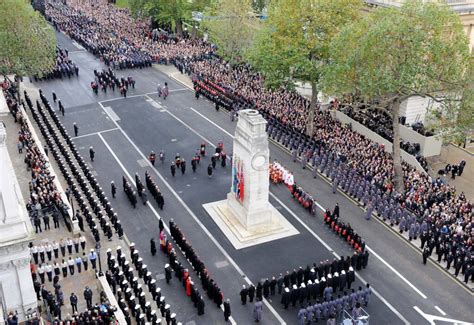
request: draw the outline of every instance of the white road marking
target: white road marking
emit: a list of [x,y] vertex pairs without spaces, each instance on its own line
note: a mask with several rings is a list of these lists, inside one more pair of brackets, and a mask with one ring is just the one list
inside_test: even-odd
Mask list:
[[[193,212],[159,172],[155,168],[148,160],[138,147],[116,121],[114,121],[117,127],[142,158],[148,161],[149,166],[161,180],[170,191],[200,227],[237,271],[249,285],[253,283],[250,280],[240,268],[236,262],[232,258],[219,243],[217,240],[202,223]],[[103,137],[99,133],[99,136],[113,156],[126,175],[133,183],[134,180],[120,161]],[[263,300],[269,310],[273,314],[280,324],[285,325],[287,324],[265,298]],[[158,219],[162,219],[148,200],[147,204],[151,209]],[[236,324],[232,317],[229,318],[232,324]],[[100,102],[99,104],[107,114],[108,113]],[[164,226],[169,234],[169,229],[164,222]],[[223,309],[223,305],[221,305],[221,309]]]
[[102,106],[105,112],[106,112],[111,119],[111,120],[115,122],[120,120],[119,116],[114,112],[110,106],[103,107],[104,106]]
[[440,313],[442,316],[446,316],[447,315],[440,307],[436,306],[435,305],[435,309],[437,309]]
[[223,261],[216,262],[215,264],[217,268],[223,268],[229,266],[229,264],[227,260],[223,260]]
[[[300,222],[308,231],[330,251],[336,256],[338,257],[330,247],[300,219],[274,195],[271,193],[269,194],[273,197]],[[412,284],[390,265],[371,249],[369,250],[391,270],[413,289],[425,299],[428,299],[423,293]],[[403,321],[407,324],[410,323],[386,300],[379,293],[373,289],[374,292],[381,301],[390,309]],[[169,114],[188,128],[194,133],[210,144],[211,146],[216,147],[214,144],[205,137],[191,127],[173,114],[171,112],[167,111]],[[211,120],[199,112],[194,109],[195,108],[190,107],[191,111],[192,110],[226,134],[233,139],[234,136]],[[358,275],[357,276],[364,284],[368,283]],[[318,207],[323,211],[326,210],[317,202]]]
[[[409,281],[403,276],[394,268],[372,249],[368,246],[366,246],[368,250],[384,264],[392,271],[403,281],[408,285],[424,299],[427,299],[427,296],[424,294]],[[234,136],[221,127],[211,120],[193,108],[191,107],[189,108],[192,110],[210,123],[212,124],[223,132],[225,133],[233,139],[235,137]],[[318,203],[317,202],[318,207],[323,211],[325,211],[325,209]],[[208,142],[210,142],[203,137],[202,138]]]
[[438,316],[424,313],[424,312],[417,306],[412,307],[424,318],[432,325],[436,325],[436,321],[451,323],[459,325],[473,325],[474,323],[462,321],[457,320],[449,318]]
[[178,88],[176,89],[170,89],[169,91],[170,93],[174,92],[178,92],[182,91],[189,90],[188,88]]
[[72,139],[75,139],[87,137],[100,134],[103,133],[111,131],[118,130],[117,128],[112,128],[110,129],[109,129],[101,131],[91,133],[77,136],[78,137],[72,137]]
[[[337,258],[340,259],[340,256],[324,241],[308,226],[288,207],[277,197],[272,193],[270,191],[270,195],[286,210],[314,237],[327,249]],[[372,287],[372,291],[390,310],[406,324],[411,324],[408,320],[402,316],[400,312],[393,306],[377,291]],[[355,274],[360,281],[365,285],[367,284],[367,281],[361,277],[359,273],[355,272]]]

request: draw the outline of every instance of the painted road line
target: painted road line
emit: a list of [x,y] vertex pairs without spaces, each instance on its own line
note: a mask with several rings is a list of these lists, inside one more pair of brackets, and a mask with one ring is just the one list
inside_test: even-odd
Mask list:
[[[235,261],[232,258],[219,243],[217,240],[197,217],[194,213],[170,185],[166,180],[151,163],[138,147],[116,121],[113,121],[120,130],[124,136],[139,154],[142,158],[147,160],[149,166],[161,180],[169,190],[175,197],[201,228],[204,232],[211,240],[219,250],[233,266],[239,274],[243,276],[244,280],[250,285],[252,283]],[[270,311],[275,317],[279,323],[285,325],[286,323],[280,315],[276,311],[266,299],[263,299],[264,303]],[[101,103],[99,103],[106,113],[107,113]],[[104,138],[100,135],[99,135],[102,139]]]
[[474,323],[462,321],[454,319],[424,313],[418,306],[414,306],[413,308],[424,318],[432,325],[436,325],[435,321],[444,322],[450,323],[458,325],[474,325]]
[[[133,178],[120,160],[107,142],[99,132],[98,135],[110,153],[114,158],[119,165],[122,170],[132,183],[133,183],[135,179]],[[147,205],[151,210],[158,220],[162,220],[161,216],[160,216],[156,210],[150,202],[151,201],[147,201]],[[168,234],[171,235],[168,227],[166,223],[163,223],[163,225]],[[128,238],[124,234],[124,238],[128,245],[130,245],[130,242]],[[232,317],[230,317],[231,324],[235,325],[236,323]],[[221,306],[222,311],[223,310],[223,306]]]
[[[326,243],[300,219],[285,205],[273,194],[270,191],[270,195],[274,198],[294,216],[295,216],[298,221],[319,241],[330,251],[337,257],[339,257],[330,247],[327,243]],[[409,322],[384,298],[374,289],[374,292],[380,300],[406,324],[409,324]],[[179,118],[175,117],[175,118],[188,128],[194,133],[210,144],[212,147],[216,147],[215,145],[203,136],[198,132],[188,125],[180,120]],[[200,113],[196,111],[196,112],[204,118],[227,134],[232,138],[235,138],[229,133]],[[365,284],[368,283],[360,277],[360,275],[357,275],[360,280]],[[174,115],[168,111],[169,114],[174,117]],[[322,208],[318,203],[318,205],[322,210]],[[194,112],[195,110],[191,108]]]
[[442,316],[446,316],[447,315],[439,306],[435,306],[435,310],[436,308],[440,313]]
[[[370,247],[366,246],[373,255],[375,256],[393,272],[404,282],[408,285],[424,299],[427,299],[427,296],[424,294],[409,281],[403,276],[394,268],[386,261],[377,254],[373,249],[369,249],[369,248]],[[233,139],[235,137],[214,122],[202,114],[191,107],[190,109],[197,113],[199,115],[213,125],[225,133]],[[325,211],[325,210],[320,204],[316,202],[319,208],[323,211]],[[194,133],[198,134],[196,131]],[[205,139],[207,141],[204,137],[201,138]]]
[[[270,192],[270,196],[271,196],[289,213],[314,237],[327,249],[337,258],[340,259],[340,256],[324,241],[304,222],[288,207],[275,195]],[[401,313],[392,305],[376,290],[372,286],[372,291],[391,311],[401,320],[406,324],[411,324],[407,319],[403,317]],[[363,279],[357,271],[355,274],[360,281],[365,285],[368,283],[365,279]]]
[[71,138],[73,139],[77,139],[91,136],[96,135],[103,133],[109,132],[111,131],[118,130],[118,128],[110,128],[112,129],[102,130],[104,131],[95,132],[87,134],[81,135],[74,137]]

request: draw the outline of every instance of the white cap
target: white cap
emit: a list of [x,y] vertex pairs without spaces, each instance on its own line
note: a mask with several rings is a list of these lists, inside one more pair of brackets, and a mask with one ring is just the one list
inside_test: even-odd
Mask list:
[[285,292],[289,293],[290,291],[288,287],[286,287],[285,290]]
[[334,274],[335,278],[337,276],[338,278],[339,274],[338,271],[337,273],[336,271]]
[[166,304],[165,307],[165,309],[170,309],[170,305],[168,304]]
[[351,267],[353,266],[349,267],[349,271],[353,271],[355,270]]
[[326,278],[323,276],[321,279],[321,281],[326,281]]
[[312,283],[312,281],[310,280],[308,280],[308,284],[311,285]]
[[169,264],[165,264],[165,268],[169,267]]
[[317,278],[315,281],[315,284],[319,284],[319,280]]
[[293,285],[293,289],[297,289],[297,286],[295,285]]
[[301,286],[301,288],[305,288],[306,287],[304,283],[302,283]]
[[[164,301],[165,299],[165,297],[163,296],[160,297],[160,302]],[[158,289],[159,289],[159,288],[158,287]]]
[[345,270],[342,270],[341,275],[345,274],[344,275],[346,274]]
[[327,279],[331,279],[332,277],[333,276],[329,273],[327,277],[329,278]]

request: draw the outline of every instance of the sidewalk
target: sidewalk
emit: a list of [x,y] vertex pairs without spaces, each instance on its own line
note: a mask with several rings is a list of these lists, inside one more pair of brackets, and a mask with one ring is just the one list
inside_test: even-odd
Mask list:
[[179,82],[185,86],[191,89],[194,87],[190,77],[186,74],[182,74],[174,65],[167,65],[153,64],[153,68],[154,68],[170,77],[171,78]]
[[439,169],[444,169],[448,163],[458,165],[463,160],[467,161],[462,176],[458,176],[453,180],[450,175],[446,175],[446,179],[449,184],[455,186],[457,194],[464,192],[468,200],[474,201],[474,179],[474,155],[470,154],[464,150],[451,144],[442,146],[442,147],[440,156],[429,158],[428,161],[435,174],[430,176],[438,177],[437,173]]
[[[70,295],[73,291],[78,297],[78,312],[86,311],[86,303],[83,294],[85,287],[88,286],[93,292],[93,303],[100,302],[100,287],[90,261],[86,272],[82,266],[82,272],[78,274],[76,266],[74,275],[70,275],[68,269],[68,276],[64,279],[61,272],[59,283],[64,294],[64,305],[61,309],[62,313],[62,318],[65,319],[68,314],[72,314],[72,309],[69,300]],[[10,115],[4,119],[7,132],[6,144],[20,187],[25,203],[27,202],[30,194],[29,189],[29,183],[31,180],[31,175],[24,162],[25,150],[19,155],[17,147],[19,124],[14,123],[13,117]],[[45,230],[43,221],[41,226],[43,231],[37,234],[32,244],[37,245],[43,243],[55,241],[59,243],[61,239],[72,238],[76,237],[69,231],[60,217],[60,227],[54,230],[54,222],[50,220],[51,230]],[[105,241],[101,241],[102,246],[101,253],[102,271],[107,271],[106,254],[106,250],[110,248],[115,251],[116,246],[122,246],[129,257],[128,246],[123,240],[120,240],[115,236],[111,242]],[[84,251],[87,255],[90,251],[90,249],[95,248],[95,242],[90,232],[81,233],[87,238],[86,247]],[[78,256],[82,256],[83,251],[80,249],[77,255],[73,248],[73,254],[69,255],[67,249],[64,258],[60,252],[57,261],[60,265],[63,259],[67,261],[70,255],[73,259]],[[28,117],[39,139],[43,142],[43,138],[32,117],[28,113]],[[50,153],[49,161],[52,167],[55,171],[59,172],[59,168],[55,160]],[[54,294],[54,289],[52,282],[48,282],[46,275],[45,288]],[[61,185],[63,189],[67,188],[67,184],[63,178],[57,173]],[[37,97],[31,89],[27,89],[33,102],[35,101]],[[41,308],[43,316],[47,316],[43,302],[37,303]],[[56,261],[53,253],[52,264]],[[78,206],[77,201],[74,206]],[[45,262],[49,262],[47,258]],[[97,261],[97,269],[99,264]]]

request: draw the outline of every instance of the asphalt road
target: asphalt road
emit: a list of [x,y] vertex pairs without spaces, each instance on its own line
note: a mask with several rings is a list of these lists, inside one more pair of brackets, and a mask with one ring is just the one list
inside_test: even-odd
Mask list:
[[[137,82],[136,88],[129,91],[125,100],[116,92],[93,94],[89,85],[93,78],[93,69],[101,69],[101,63],[90,54],[78,48],[66,37],[60,33],[58,40],[60,46],[70,49],[70,56],[80,69],[79,77],[34,83],[50,97],[53,89],[66,107],[66,114],[62,121],[72,134],[72,123],[76,122],[79,127],[79,137],[74,140],[84,157],[88,157],[88,146],[95,146],[96,158],[91,165],[104,189],[109,192],[109,184],[112,179],[121,187],[121,176],[128,173],[132,178],[137,171],[143,179],[145,170],[149,171],[165,195],[165,208],[160,212],[155,203],[151,202],[152,207],[140,205],[134,210],[121,192],[112,203],[121,218],[127,238],[136,243],[139,250],[145,252],[145,261],[157,277],[158,281],[175,310],[179,309],[178,320],[191,324],[223,323],[222,313],[206,298],[206,316],[199,317],[180,285],[174,282],[168,288],[162,277],[166,257],[159,255],[153,258],[149,253],[149,238],[158,236],[157,214],[166,221],[173,218],[193,245],[227,298],[231,298],[233,319],[239,324],[252,323],[252,306],[240,306],[238,293],[242,285],[325,259],[330,259],[337,255],[352,255],[350,248],[324,226],[321,216],[312,217],[291,199],[288,191],[282,186],[271,186],[271,203],[300,231],[298,235],[236,251],[217,226],[202,208],[202,204],[224,199],[230,189],[231,167],[217,167],[212,178],[208,178],[206,170],[209,160],[202,161],[196,173],[192,173],[190,161],[201,142],[209,142],[208,149],[222,140],[229,154],[232,150],[232,137],[235,125],[224,112],[215,112],[212,104],[202,99],[196,100],[192,91],[153,68],[117,72],[118,77],[132,75]],[[322,206],[332,208],[338,201],[342,215],[366,241],[370,251],[369,267],[358,274],[357,287],[365,282],[370,283],[377,293],[367,308],[372,324],[426,324],[431,316],[469,322],[474,320],[474,300],[472,294],[431,263],[422,266],[420,253],[376,220],[366,221],[362,210],[340,193],[332,194],[331,188],[322,178],[313,179],[310,172],[293,163],[286,152],[273,144],[269,147],[272,159],[277,159],[294,172],[295,178]],[[277,296],[264,307],[264,324],[274,324],[284,321],[289,324],[295,324],[297,309],[283,310]],[[177,152],[188,161],[186,174],[171,177],[169,166],[170,160]],[[157,152],[163,148],[167,155],[165,164],[152,168],[145,158],[151,150]],[[155,94],[156,84],[169,83],[170,95],[165,102]]]

